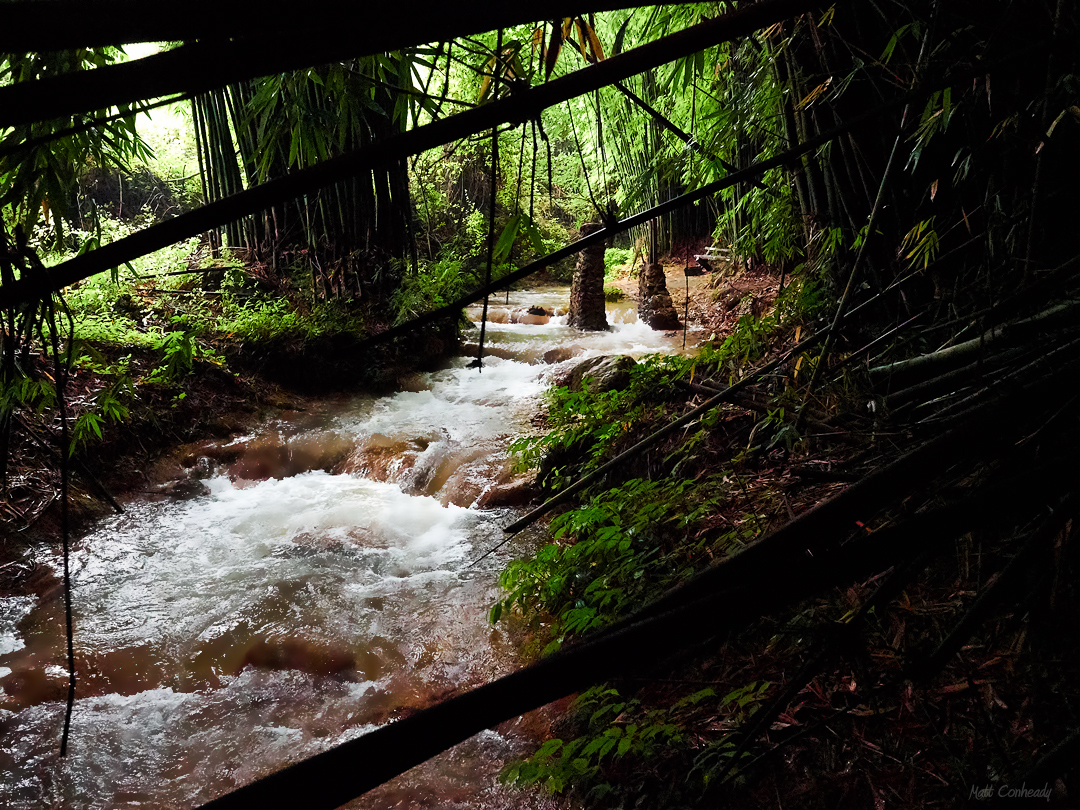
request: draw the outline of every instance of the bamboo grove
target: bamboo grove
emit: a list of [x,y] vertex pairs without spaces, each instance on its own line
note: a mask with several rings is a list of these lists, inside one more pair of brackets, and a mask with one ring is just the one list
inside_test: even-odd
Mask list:
[[[237,249],[281,275],[302,268],[316,296],[345,298],[364,310],[366,351],[441,319],[598,241],[613,240],[641,259],[686,256],[708,239],[730,248],[745,270],[777,273],[800,303],[775,325],[774,345],[703,376],[687,368],[682,388],[706,397],[686,420],[653,441],[668,462],[724,401],[748,403],[764,415],[747,440],[767,434],[836,461],[849,488],[808,500],[745,549],[705,566],[642,611],[620,616],[528,669],[341,746],[211,803],[215,807],[289,803],[332,808],[478,731],[598,682],[654,675],[659,660],[681,661],[786,612],[846,590],[861,595],[841,621],[821,620],[812,629],[821,646],[792,653],[784,684],[711,749],[708,773],[677,799],[712,807],[719,795],[764,803],[752,777],[784,778],[783,757],[835,719],[871,718],[945,674],[987,694],[972,649],[998,650],[1006,633],[1025,634],[1007,664],[1014,676],[1055,684],[1035,696],[1030,731],[1009,736],[989,709],[969,736],[996,740],[993,753],[953,757],[1013,782],[1068,779],[1080,736],[1068,675],[1074,671],[1076,465],[1080,434],[1074,393],[1078,256],[1072,233],[1080,176],[1080,77],[1077,4],[1063,0],[849,0],[835,4],[795,0],[636,6],[630,3],[544,3],[524,10],[411,2],[363,21],[355,9],[323,0],[301,26],[259,11],[257,31],[244,32],[253,3],[214,3],[219,32],[147,22],[123,0],[90,3],[100,14],[129,8],[125,23],[102,28],[72,13],[60,26],[44,25],[45,2],[0,3],[0,157],[3,456],[19,413],[39,407],[45,386],[31,355],[60,353],[63,288],[182,239],[207,234],[218,251]],[[88,163],[127,160],[141,149],[129,116],[139,106],[175,93],[190,101],[205,205],[107,245],[88,241],[74,257],[48,268],[37,258],[45,237],[59,243],[76,216],[77,172]],[[922,636],[910,643],[878,644],[872,628],[918,584],[955,582],[941,565],[974,555],[988,571],[941,622],[908,612]],[[905,806],[958,804],[984,774],[919,770],[901,740],[890,739],[900,753],[889,786]],[[836,660],[851,661],[871,687],[821,709],[812,726],[787,733],[780,722]],[[143,61],[138,78],[108,48],[147,39],[178,44]],[[838,806],[827,792],[784,794],[796,806]],[[436,287],[398,318],[389,313],[404,291]],[[573,242],[584,222],[601,222],[603,231]],[[886,795],[864,786],[850,807]],[[373,766],[360,775],[347,766],[361,756]]]

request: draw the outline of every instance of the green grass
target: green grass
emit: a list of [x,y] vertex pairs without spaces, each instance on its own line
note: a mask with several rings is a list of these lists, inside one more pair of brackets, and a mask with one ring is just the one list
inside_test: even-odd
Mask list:
[[610,302],[614,302],[624,299],[624,293],[620,288],[613,286],[604,286],[604,296],[606,301]]
[[610,278],[614,269],[627,264],[632,261],[635,252],[629,248],[609,248],[605,253],[604,257],[605,267],[605,277]]

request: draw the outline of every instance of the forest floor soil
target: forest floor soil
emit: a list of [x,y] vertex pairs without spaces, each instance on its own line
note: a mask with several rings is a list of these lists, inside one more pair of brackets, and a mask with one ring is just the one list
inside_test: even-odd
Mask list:
[[[700,328],[708,334],[720,337],[728,334],[733,330],[739,318],[750,313],[760,316],[772,308],[780,291],[780,279],[770,272],[760,271],[755,272],[743,271],[737,272],[728,264],[720,265],[716,272],[687,276],[685,262],[667,257],[661,263],[664,269],[667,287],[680,320]],[[631,274],[629,265],[615,269],[615,277],[605,282],[605,286],[617,288],[628,298],[636,302],[638,295],[638,277]],[[690,270],[701,270],[695,265]]]

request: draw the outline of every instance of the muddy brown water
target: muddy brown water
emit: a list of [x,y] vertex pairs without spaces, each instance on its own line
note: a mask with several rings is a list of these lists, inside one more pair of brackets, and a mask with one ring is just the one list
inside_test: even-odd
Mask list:
[[[518,667],[516,642],[486,620],[502,566],[540,540],[538,533],[514,542],[472,569],[468,563],[504,538],[502,527],[521,514],[521,507],[491,506],[513,500],[515,477],[505,449],[511,439],[528,431],[541,394],[559,365],[597,354],[676,352],[682,342],[639,325],[631,305],[612,305],[608,333],[584,334],[568,329],[561,314],[537,317],[529,307],[560,313],[567,301],[567,288],[547,288],[494,299],[486,336],[491,353],[479,374],[462,356],[435,373],[412,375],[392,397],[359,397],[271,423],[197,460],[209,493],[194,498],[135,501],[123,515],[104,520],[75,545],[72,557],[78,688],[67,758],[58,758],[66,679],[61,594],[0,598],[0,806],[14,808],[192,808],[254,779]],[[547,798],[502,789],[495,778],[502,763],[526,750],[537,721],[519,718],[461,744],[348,805],[359,808],[539,808],[552,806]],[[43,550],[43,561],[58,569],[61,561]]]

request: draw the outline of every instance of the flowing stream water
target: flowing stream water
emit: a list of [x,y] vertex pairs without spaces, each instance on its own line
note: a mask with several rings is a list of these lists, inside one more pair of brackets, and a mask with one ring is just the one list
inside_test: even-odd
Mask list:
[[[256,433],[215,447],[217,461],[202,459],[209,493],[189,500],[137,500],[74,545],[72,559],[78,688],[67,758],[57,757],[66,684],[61,592],[0,599],[0,763],[0,806],[14,808],[192,807],[284,766],[512,670],[519,662],[514,641],[487,620],[499,569],[539,537],[519,539],[470,569],[469,563],[504,538],[502,527],[522,513],[519,507],[491,507],[493,493],[512,488],[514,477],[505,449],[511,439],[528,431],[542,392],[557,369],[589,355],[680,351],[682,335],[666,337],[638,322],[632,306],[611,305],[609,333],[582,333],[566,328],[563,317],[528,316],[528,307],[565,308],[568,288],[555,286],[493,299],[483,370],[468,369],[469,357],[454,358],[440,371],[409,376],[398,394],[337,400],[266,423]],[[523,750],[531,730],[527,722],[510,723],[469,740],[349,805],[353,807],[507,808],[548,806],[544,797],[512,793],[497,786],[499,764]],[[60,557],[46,553],[45,560],[59,571]]]

